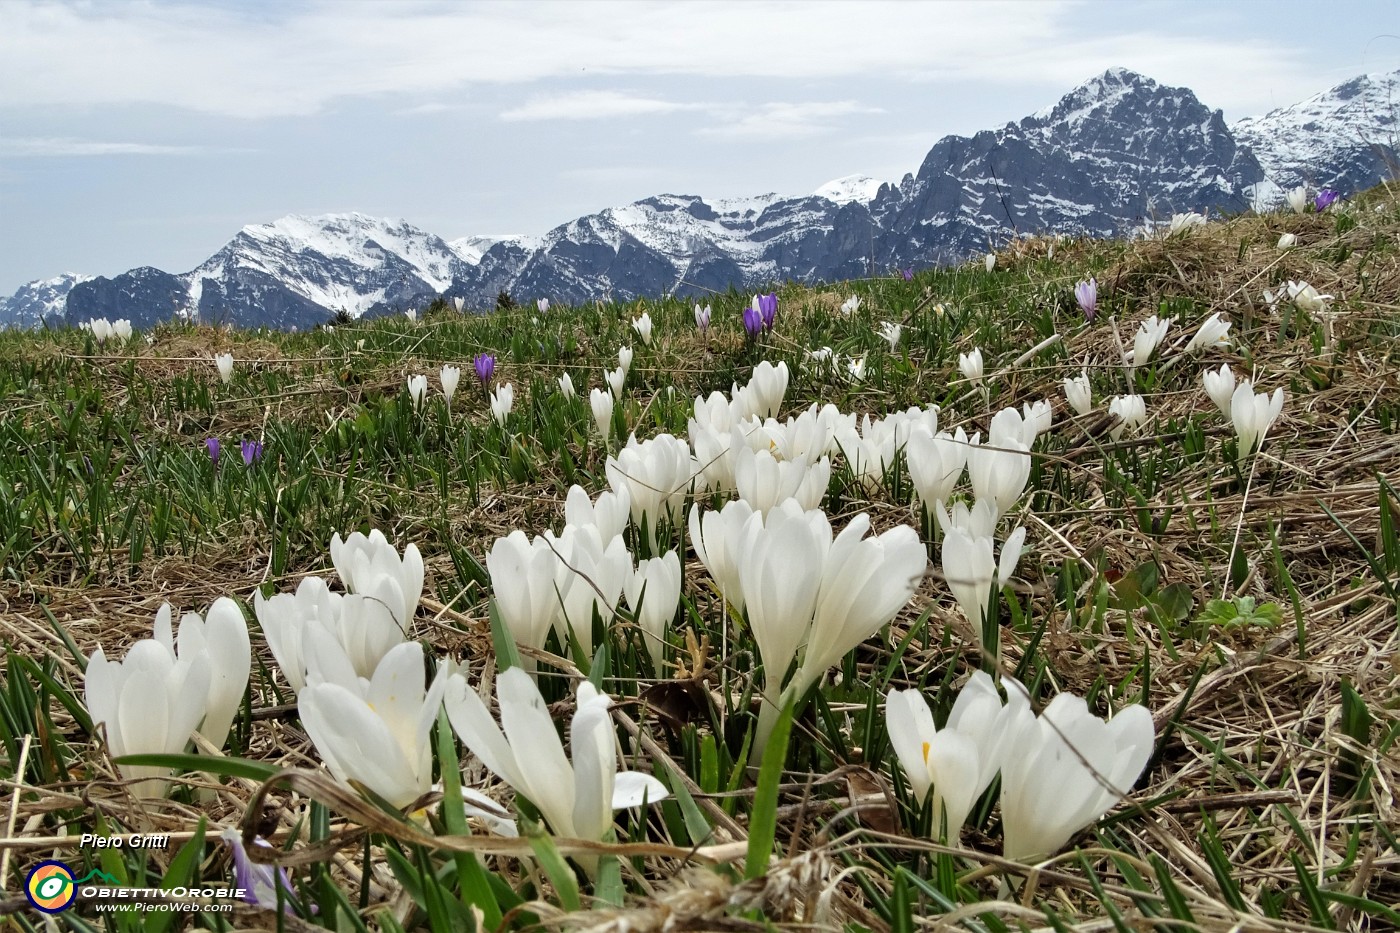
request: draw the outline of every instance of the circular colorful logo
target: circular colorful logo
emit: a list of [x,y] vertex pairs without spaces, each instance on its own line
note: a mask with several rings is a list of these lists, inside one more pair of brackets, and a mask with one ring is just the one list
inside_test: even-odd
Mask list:
[[28,873],[25,890],[26,896],[31,905],[40,911],[52,914],[58,913],[70,907],[76,898],[76,884],[71,870],[64,862],[51,860],[39,863]]

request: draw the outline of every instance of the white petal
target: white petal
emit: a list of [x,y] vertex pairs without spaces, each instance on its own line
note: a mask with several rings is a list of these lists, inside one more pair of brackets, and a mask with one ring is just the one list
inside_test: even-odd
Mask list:
[[615,810],[641,806],[644,802],[653,803],[669,796],[669,791],[664,784],[652,775],[636,771],[619,771],[615,777],[611,806]]

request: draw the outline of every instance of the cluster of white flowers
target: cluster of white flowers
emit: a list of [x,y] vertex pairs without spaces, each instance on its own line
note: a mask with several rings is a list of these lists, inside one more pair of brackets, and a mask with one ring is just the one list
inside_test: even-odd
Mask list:
[[100,345],[112,339],[124,342],[130,339],[133,334],[133,330],[130,321],[126,319],[121,319],[114,321],[109,321],[105,318],[96,318],[91,320],[82,322],[79,327],[92,333],[94,340]]
[[1142,705],[1128,705],[1106,722],[1090,713],[1083,698],[1060,693],[1038,717],[1031,712],[1027,690],[1012,677],[1001,678],[1008,697],[1004,704],[991,677],[977,671],[959,693],[943,729],[937,729],[926,701],[918,690],[890,691],[885,700],[890,743],[919,803],[931,796],[935,836],[943,825],[948,842],[955,844],[976,800],[1000,772],[1002,779],[1000,795],[1005,857],[1025,861],[1052,854],[1064,846],[1074,834],[1102,816],[1130,789],[1150,759],[1155,741],[1152,715]]

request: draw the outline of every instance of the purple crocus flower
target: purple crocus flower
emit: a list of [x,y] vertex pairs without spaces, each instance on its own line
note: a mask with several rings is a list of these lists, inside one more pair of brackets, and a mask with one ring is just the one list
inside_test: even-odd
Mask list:
[[1323,188],[1317,195],[1315,199],[1315,210],[1320,213],[1324,211],[1335,203],[1340,197],[1338,192],[1329,188]]
[[764,331],[772,331],[778,306],[778,300],[775,293],[757,296],[758,307]]
[[1097,288],[1096,279],[1092,277],[1088,280],[1079,282],[1075,288],[1075,296],[1087,322],[1092,322],[1096,316],[1097,306]]
[[246,440],[241,440],[241,451],[243,460],[246,466],[250,466],[261,459],[263,454],[263,445],[260,441]]
[[[277,910],[278,888],[284,893],[283,910],[288,913],[292,911],[290,899],[296,895],[286,870],[270,864],[253,862],[247,851],[240,832],[231,826],[223,830],[220,837],[231,849],[234,872],[234,886],[244,892],[241,899],[250,904],[269,910]],[[272,845],[260,837],[254,837],[254,845],[272,850]]]
[[494,374],[496,366],[496,359],[494,355],[487,353],[482,353],[475,356],[473,360],[474,369],[478,379],[484,387],[489,383]]
[[204,444],[209,454],[212,463],[217,464],[219,460],[221,449],[221,445],[219,439],[215,437],[210,437],[205,440]]
[[743,316],[743,325],[746,332],[751,338],[757,337],[763,328],[763,323],[761,315],[759,311],[751,305],[744,307]]
[[914,275],[914,271],[912,267],[909,267],[902,270],[902,276],[905,281],[912,281]]

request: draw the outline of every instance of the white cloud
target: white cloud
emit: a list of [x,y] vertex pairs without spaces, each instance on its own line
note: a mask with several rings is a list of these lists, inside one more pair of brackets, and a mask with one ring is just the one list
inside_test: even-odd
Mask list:
[[0,156],[12,157],[150,155],[184,156],[233,151],[210,149],[206,147],[123,142],[107,142],[58,137],[21,137],[0,140]]
[[640,4],[623,0],[462,4],[423,0],[382,3],[307,2],[244,7],[132,0],[118,4],[69,4],[31,0],[4,0],[5,28],[0,31],[0,107],[46,107],[151,103],[246,118],[311,114],[342,98],[459,94],[475,86],[594,76],[820,79],[913,78],[1066,87],[1111,64],[1125,64],[1166,81],[1191,85],[1213,106],[1240,105],[1249,94],[1297,99],[1323,86],[1302,51],[1229,35],[1104,30],[1087,36],[1070,22],[1077,5],[1064,0],[1011,4],[988,2],[903,3],[673,2]]
[[705,109],[706,105],[681,103],[648,97],[635,96],[627,92],[598,90],[533,97],[522,105],[501,113],[501,119],[508,121],[575,120],[590,120],[670,113],[683,110]]
[[777,102],[764,104],[755,111],[737,115],[725,122],[696,130],[697,135],[728,138],[797,138],[818,135],[836,130],[835,118],[856,114],[883,113],[882,109],[865,106],[850,100],[844,101],[790,103]]

